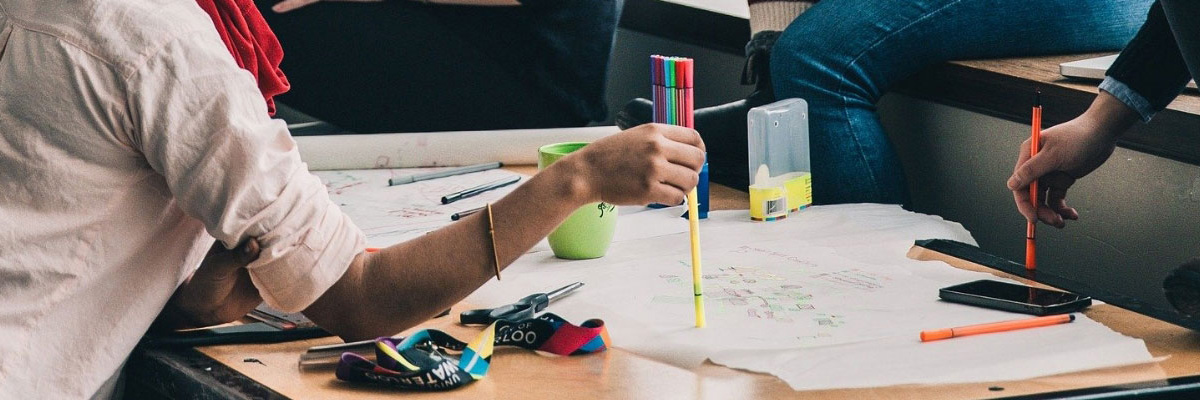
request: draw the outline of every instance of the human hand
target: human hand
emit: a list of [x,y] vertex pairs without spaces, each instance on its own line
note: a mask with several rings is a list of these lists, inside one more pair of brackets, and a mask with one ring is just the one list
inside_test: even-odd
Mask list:
[[245,267],[259,257],[260,247],[257,241],[252,238],[233,249],[225,249],[221,242],[216,242],[206,255],[201,265],[176,291],[170,300],[167,312],[178,314],[169,317],[181,323],[175,324],[195,327],[206,326],[230,322],[243,316],[262,302],[262,300]]
[[575,173],[579,176],[588,202],[597,201],[621,205],[643,205],[651,203],[681,204],[687,193],[698,184],[700,170],[705,160],[705,149],[703,141],[695,130],[677,126],[658,124],[645,124],[599,140],[564,158],[555,164],[567,162],[564,166],[573,165]]
[[[1045,130],[1041,136],[1041,148],[1035,156],[1030,157],[1030,139],[1022,143],[1014,172],[1007,182],[1007,186],[1012,191],[1018,210],[1030,221],[1038,220],[1058,228],[1065,228],[1065,220],[1078,220],[1079,215],[1077,210],[1067,205],[1065,197],[1068,189],[1079,179],[1095,170],[1109,158],[1115,149],[1116,135],[1111,134],[1111,128],[1085,115]],[[1028,186],[1036,179],[1038,183],[1038,206],[1035,212]]]
[[[1139,119],[1138,113],[1107,92],[1101,91],[1087,110],[1082,115],[1065,123],[1049,128],[1041,134],[1041,147],[1036,156],[1030,157],[1030,140],[1023,142],[1014,172],[1007,182],[1008,189],[1012,190],[1018,210],[1030,221],[1038,220],[1058,228],[1064,228],[1066,219],[1075,220],[1079,218],[1078,211],[1066,204],[1066,192],[1076,180],[1092,172],[1106,161],[1114,151],[1117,138]],[[1029,186],[1035,179],[1039,182],[1038,206],[1036,212],[1030,197]]]
[[[322,0],[284,0],[272,6],[272,10],[277,13],[284,13],[309,5]],[[383,0],[335,0],[333,1],[356,2],[379,2]]]

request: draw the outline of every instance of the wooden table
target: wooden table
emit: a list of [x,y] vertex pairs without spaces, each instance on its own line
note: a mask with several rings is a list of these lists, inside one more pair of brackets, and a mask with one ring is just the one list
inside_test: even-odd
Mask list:
[[[521,349],[497,348],[487,378],[452,392],[414,393],[348,384],[334,379],[332,368],[301,370],[298,366],[299,355],[308,347],[341,342],[334,337],[278,344],[214,346],[182,350],[138,350],[130,360],[129,379],[187,399],[205,396],[241,398],[301,398],[412,399],[570,398],[653,399],[667,398],[746,399],[812,397],[835,399],[881,398],[886,399],[950,399],[1003,397],[1136,382],[1163,385],[1161,379],[1200,374],[1200,334],[1107,305],[1099,305],[1084,313],[1123,334],[1144,339],[1150,352],[1156,357],[1171,356],[1160,363],[1114,368],[1015,381],[929,386],[903,386],[863,389],[796,392],[775,376],[739,371],[707,363],[691,371],[644,358],[617,347],[600,354],[572,357],[547,356]],[[714,209],[746,209],[748,202],[746,193],[715,185],[711,189]],[[908,256],[919,260],[940,260],[959,268],[988,272],[994,271],[916,246]],[[456,325],[453,318],[439,318],[419,327],[440,329],[462,338],[473,337],[479,330]],[[451,316],[471,306],[461,304],[454,306]],[[531,173],[531,167],[516,167],[517,172]]]

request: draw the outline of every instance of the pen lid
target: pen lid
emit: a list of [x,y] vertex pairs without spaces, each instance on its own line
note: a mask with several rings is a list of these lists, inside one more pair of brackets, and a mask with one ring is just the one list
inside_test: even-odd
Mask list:
[[662,74],[662,56],[658,55],[652,55],[650,58],[650,66],[651,72],[650,77],[652,85],[662,86],[661,78]]
[[684,79],[680,86],[686,88],[693,88],[694,64],[694,60],[690,58],[685,58],[683,62],[684,64],[683,71],[684,69]]
[[666,70],[666,74],[664,78],[665,86],[670,87],[675,87],[675,77],[677,72],[676,69],[675,57],[669,57],[665,60]]

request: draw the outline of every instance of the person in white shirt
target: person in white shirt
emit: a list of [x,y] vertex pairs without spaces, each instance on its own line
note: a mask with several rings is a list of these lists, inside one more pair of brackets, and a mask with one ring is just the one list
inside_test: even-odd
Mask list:
[[[283,122],[270,119],[254,78],[236,65],[205,13],[192,0],[0,0],[0,339],[0,399],[110,397],[112,377],[168,300],[189,314],[180,319],[197,325],[240,316],[261,299],[275,308],[304,313],[325,328],[349,340],[389,335],[421,322],[454,304],[494,275],[493,245],[502,268],[534,245],[577,207],[598,200],[617,204],[678,203],[695,184],[704,159],[702,142],[694,130],[649,124],[598,141],[556,163],[492,205],[496,240],[489,238],[487,215],[480,213],[422,237],[373,253],[365,253],[363,233],[329,200],[321,182],[307,171]],[[243,244],[258,257],[220,261],[214,244],[227,249]],[[210,262],[195,272],[208,253]],[[227,268],[246,261],[244,268]]]

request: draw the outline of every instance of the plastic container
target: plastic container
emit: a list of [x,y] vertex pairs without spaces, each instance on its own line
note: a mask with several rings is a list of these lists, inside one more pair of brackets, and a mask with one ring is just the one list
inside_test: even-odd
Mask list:
[[749,182],[751,219],[765,221],[783,219],[789,214],[812,204],[811,173],[811,162],[807,104],[803,99],[792,98],[754,108],[749,111],[747,119],[748,126]]

